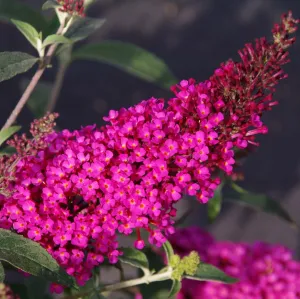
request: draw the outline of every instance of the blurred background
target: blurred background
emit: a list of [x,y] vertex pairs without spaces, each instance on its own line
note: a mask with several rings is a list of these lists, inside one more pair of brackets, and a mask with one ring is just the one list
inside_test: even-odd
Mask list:
[[[164,60],[178,79],[194,78],[198,81],[202,81],[209,77],[220,63],[230,58],[237,59],[237,52],[245,43],[262,36],[271,37],[271,29],[274,22],[278,22],[281,14],[292,8],[295,17],[300,17],[300,2],[296,0],[177,0],[100,0],[89,12],[89,16],[107,18],[104,26],[82,43],[91,43],[109,39],[133,43],[152,52]],[[281,202],[295,220],[300,224],[300,84],[300,39],[291,50],[292,63],[286,65],[285,69],[290,77],[280,83],[275,98],[281,102],[273,111],[265,115],[264,119],[269,127],[269,134],[260,138],[261,145],[248,159],[244,166],[245,180],[242,185],[248,190],[269,194]],[[109,110],[128,107],[151,96],[169,98],[171,93],[152,84],[136,78],[111,66],[92,62],[80,61],[72,64],[68,69],[61,94],[55,110],[61,114],[58,123],[60,128],[76,129],[83,125],[94,124],[101,125]],[[284,222],[272,216],[235,205],[224,204],[221,214],[213,225],[208,225],[204,206],[189,199],[184,202],[182,209],[192,206],[193,212],[186,220],[187,225],[199,225],[208,229],[219,239],[226,239],[236,241],[247,241],[262,240],[286,245],[300,255],[300,242],[299,233]],[[21,94],[20,83],[22,79],[31,77],[32,71],[0,84],[0,95],[1,103],[0,118],[2,126],[16,104]],[[0,23],[0,51],[21,51],[34,54],[34,50],[14,27],[5,23]],[[34,117],[26,107],[18,118],[20,125],[27,126]],[[53,69],[47,70],[42,81],[53,81],[57,63],[53,59]],[[44,1],[38,0],[22,0],[39,9]]]

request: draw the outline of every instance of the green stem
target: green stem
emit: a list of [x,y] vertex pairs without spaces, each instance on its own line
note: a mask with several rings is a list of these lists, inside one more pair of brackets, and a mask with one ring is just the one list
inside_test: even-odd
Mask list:
[[[101,293],[110,292],[119,290],[135,286],[143,284],[147,284],[158,281],[162,281],[171,279],[172,272],[172,268],[169,268],[168,270],[164,272],[151,275],[146,275],[140,278],[133,279],[109,285],[107,285],[103,287],[98,291]],[[76,294],[62,298],[65,299],[78,299],[82,297],[86,296],[90,294],[95,293],[95,290],[89,290],[89,291],[82,293]]]

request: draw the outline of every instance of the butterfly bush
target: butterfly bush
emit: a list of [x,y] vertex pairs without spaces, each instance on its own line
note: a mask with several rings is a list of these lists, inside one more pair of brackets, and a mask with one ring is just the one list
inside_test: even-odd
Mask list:
[[239,282],[232,284],[222,284],[215,282],[202,282],[190,280],[183,280],[183,286],[180,292],[177,296],[177,299],[203,299],[207,298],[214,299],[256,299],[260,298],[275,299],[281,298],[290,299],[295,299],[300,297],[300,286],[298,282],[300,278],[300,262],[294,260],[291,251],[283,246],[279,245],[273,245],[261,242],[257,242],[253,244],[226,242],[216,241],[205,232],[198,228],[190,228],[188,229],[181,229],[171,236],[170,240],[176,252],[182,256],[184,256],[192,250],[196,250],[201,256],[201,260],[214,265],[229,275],[237,278]]
[[32,140],[25,136],[17,137],[9,143],[17,148],[18,153],[10,157],[3,157],[0,164],[1,179],[0,184],[0,227],[12,230],[39,243],[82,285],[91,277],[92,269],[100,264],[107,258],[110,263],[116,263],[121,252],[118,248],[117,234],[129,235],[136,231],[135,248],[142,249],[145,243],[141,236],[141,230],[148,231],[150,243],[159,247],[166,241],[166,237],[174,232],[175,204],[186,194],[194,196],[202,203],[206,203],[213,195],[215,190],[220,183],[222,174],[231,175],[236,160],[234,148],[244,149],[253,144],[257,145],[255,135],[268,132],[261,119],[262,113],[272,108],[278,102],[271,100],[275,85],[286,76],[280,67],[288,61],[287,48],[295,41],[288,35],[295,32],[297,22],[290,13],[282,17],[282,22],[273,28],[274,41],[269,44],[265,38],[258,39],[254,45],[248,44],[239,52],[242,62],[227,61],[220,66],[209,80],[199,83],[192,79],[182,81],[171,89],[174,94],[167,105],[163,99],[152,98],[127,109],[113,110],[103,119],[109,123],[101,128],[90,125],[74,131],[64,130],[60,132],[53,132],[55,115],[49,114],[42,119],[34,122],[31,128]]

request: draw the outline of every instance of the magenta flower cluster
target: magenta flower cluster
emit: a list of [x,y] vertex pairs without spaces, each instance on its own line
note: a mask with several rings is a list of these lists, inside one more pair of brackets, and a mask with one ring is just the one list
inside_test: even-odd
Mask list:
[[165,108],[164,100],[152,98],[128,109],[109,112],[109,116],[104,119],[111,123],[99,129],[92,125],[72,132],[67,130],[46,134],[39,142],[44,147],[16,158],[17,162],[5,193],[0,196],[0,227],[14,230],[18,233],[38,242],[82,285],[91,277],[92,269],[107,258],[110,263],[116,263],[121,253],[118,249],[117,234],[129,235],[136,231],[135,247],[141,249],[146,245],[139,232],[143,229],[149,233],[149,243],[160,247],[174,231],[175,204],[185,194],[196,196],[200,202],[205,203],[212,197],[220,181],[220,173],[231,174],[235,163],[234,148],[244,149],[250,144],[255,144],[255,135],[267,131],[260,118],[263,111],[268,110],[274,105],[270,92],[279,79],[285,78],[280,67],[288,61],[286,49],[295,39],[289,39],[288,34],[295,31],[297,23],[290,14],[283,17],[281,25],[275,26],[274,33],[278,40],[268,44],[264,39],[259,41],[254,49],[249,44],[241,53],[242,63],[230,61],[222,65],[209,80],[198,84],[192,79],[182,81],[172,88],[175,95]]
[[198,251],[201,257],[201,260],[214,265],[222,270],[229,275],[237,278],[239,282],[232,284],[223,284],[215,282],[202,282],[190,280],[183,280],[183,286],[180,292],[177,296],[177,299],[251,299],[277,299],[281,298],[290,299],[295,299],[300,298],[300,262],[293,259],[292,252],[288,249],[280,245],[275,245],[259,242],[253,244],[226,242],[215,241],[199,228],[179,229],[170,239],[177,253],[183,256],[187,254],[192,250]]

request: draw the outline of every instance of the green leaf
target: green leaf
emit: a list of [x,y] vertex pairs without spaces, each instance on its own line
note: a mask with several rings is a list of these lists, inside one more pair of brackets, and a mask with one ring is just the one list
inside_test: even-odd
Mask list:
[[72,42],[71,40],[61,35],[53,34],[48,36],[47,36],[45,40],[43,42],[42,47],[45,47],[52,44],[68,44]]
[[166,241],[163,245],[163,247],[165,251],[168,262],[169,262],[171,257],[174,255],[174,251],[172,246],[170,242],[168,241]]
[[204,281],[214,281],[226,283],[233,283],[237,282],[237,279],[233,278],[234,277],[229,276],[219,269],[212,265],[204,263],[200,263],[194,276],[185,275],[184,278],[195,280]]
[[37,243],[20,235],[16,234],[4,229],[0,229],[0,259],[7,262],[15,267],[35,276],[42,277],[51,281],[67,286],[76,287],[74,279],[65,272],[52,257],[48,252]]
[[53,0],[49,0],[45,2],[42,6],[42,10],[53,9],[57,8],[58,6],[59,8],[59,4],[55,1]]
[[142,251],[132,248],[121,248],[119,249],[123,252],[123,256],[119,256],[119,260],[124,263],[128,264],[134,267],[136,267],[147,270],[149,269],[149,265],[147,257]]
[[89,44],[80,48],[73,53],[73,59],[84,59],[106,63],[119,68],[133,75],[150,82],[160,85],[161,87],[169,89],[171,85],[177,84],[177,80],[164,62],[164,61],[153,54],[141,48],[129,43],[125,43],[117,41],[105,41],[98,44]]
[[0,146],[14,134],[21,129],[21,126],[11,126],[11,127],[4,129],[0,131]]
[[297,224],[279,202],[263,194],[257,194],[247,192],[243,193],[240,193],[239,196],[231,196],[225,199],[233,202],[243,205],[247,206],[256,210],[265,212],[271,214],[280,218],[283,220],[287,221],[292,227],[297,228],[298,228]]
[[5,277],[5,273],[4,268],[2,263],[0,263],[0,283],[2,283],[3,282]]
[[13,19],[28,23],[32,25],[34,27],[39,31],[43,30],[47,26],[47,22],[43,16],[41,14],[34,10],[29,6],[28,6],[24,0],[20,1],[16,0],[0,0],[0,19],[4,20],[9,21]]
[[223,183],[221,183],[215,191],[213,198],[208,201],[208,218],[211,224],[213,222],[219,214],[221,210],[222,200],[222,193]]
[[104,24],[105,20],[103,19],[97,19],[86,17],[84,18],[78,17],[71,25],[69,29],[67,31],[65,35],[66,37],[70,39],[74,42],[85,39],[86,38],[97,30]]
[[38,60],[38,58],[36,58],[26,53],[18,52],[1,52],[0,55],[0,82],[7,80],[17,75],[25,72],[29,70]]
[[12,22],[17,28],[26,38],[32,45],[33,47],[37,49],[38,45],[38,41],[40,38],[39,34],[35,28],[31,25],[28,23],[17,20],[11,19]]
[[[40,81],[32,93],[27,103],[27,105],[29,109],[37,119],[45,115],[46,111],[46,109],[49,98],[53,85],[53,83]],[[29,79],[23,79],[25,80],[21,80],[21,88],[22,92],[25,90],[29,83]]]
[[170,292],[168,296],[168,298],[172,298],[176,296],[179,292],[181,288],[182,285],[180,281],[176,280],[173,280],[172,286]]

